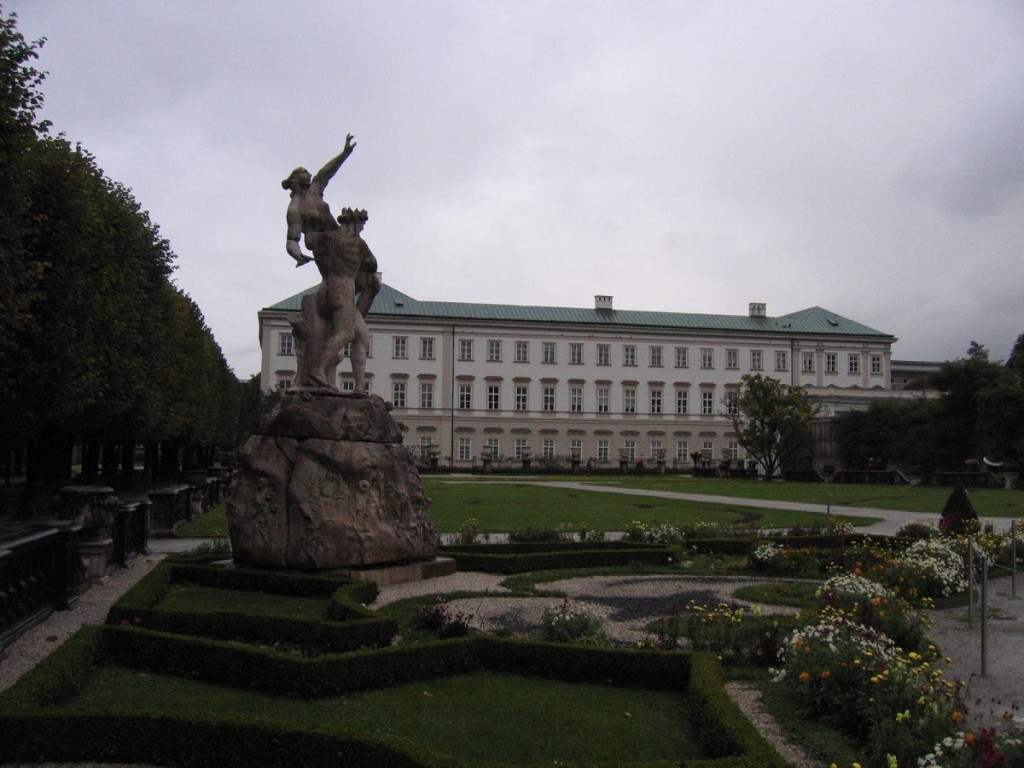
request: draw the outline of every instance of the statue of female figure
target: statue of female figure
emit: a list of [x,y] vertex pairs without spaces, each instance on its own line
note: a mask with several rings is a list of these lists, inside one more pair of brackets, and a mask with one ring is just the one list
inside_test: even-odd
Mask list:
[[[287,227],[286,250],[300,267],[314,260],[323,278],[316,292],[303,298],[300,318],[293,322],[298,362],[295,386],[299,388],[327,388],[335,391],[334,373],[341,360],[344,347],[352,341],[352,361],[356,393],[364,392],[365,360],[370,336],[356,306],[356,280],[362,261],[361,240],[351,226],[344,226],[335,219],[323,197],[324,189],[354,149],[353,135],[349,134],[342,152],[327,163],[312,178],[305,168],[296,168],[281,185],[292,193],[286,215]],[[303,253],[300,244],[301,237],[312,254],[312,258]]]

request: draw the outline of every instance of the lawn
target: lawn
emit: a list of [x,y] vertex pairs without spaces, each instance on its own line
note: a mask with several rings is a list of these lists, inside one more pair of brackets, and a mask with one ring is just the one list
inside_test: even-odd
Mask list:
[[[796,502],[826,505],[830,502],[833,509],[846,507],[867,507],[939,515],[953,488],[949,487],[916,485],[906,486],[821,483],[773,482],[711,478],[697,478],[687,475],[671,475],[640,478],[626,475],[622,477],[574,476],[560,479],[630,488],[672,491],[682,493]],[[1015,517],[1024,515],[1024,493],[999,489],[979,489],[966,489],[973,506],[980,516]]]
[[[806,512],[761,509],[743,506],[740,500],[734,505],[605,493],[519,482],[490,482],[430,479],[424,482],[425,493],[432,501],[430,515],[436,529],[442,532],[459,530],[468,520],[474,519],[480,532],[507,532],[524,530],[529,526],[535,528],[564,528],[569,531],[578,531],[584,526],[591,530],[622,531],[633,521],[678,523],[710,522],[741,525],[750,524],[772,528],[785,528],[825,523],[823,512]],[[856,525],[867,525],[876,520],[850,517],[848,521]],[[650,479],[638,487],[658,489]]]
[[[907,511],[938,517],[952,489],[946,487],[821,484],[695,478],[685,476],[561,477],[550,480],[568,480],[601,486],[719,496],[736,499],[736,504],[714,504],[696,501],[632,496],[544,486],[545,478],[531,478],[529,483],[511,476],[489,478],[485,481],[467,478],[424,478],[424,492],[432,501],[430,516],[438,532],[457,532],[469,519],[476,519],[479,532],[506,532],[563,526],[574,531],[585,525],[591,530],[622,531],[631,521],[682,523],[701,521],[779,528],[813,525],[824,521],[822,513],[759,509],[742,505],[744,498],[817,504],[859,527],[873,523],[874,519],[842,517],[842,507],[862,507]],[[996,489],[974,489],[967,492],[978,515],[993,517],[1016,517],[1024,514],[1024,493]],[[210,512],[178,528],[176,536],[188,538],[227,538],[226,508],[221,503]]]
[[121,710],[128,702],[134,714],[188,712],[193,716],[228,712],[246,718],[300,724],[303,729],[316,728],[329,733],[355,733],[422,745],[463,764],[620,764],[653,761],[679,762],[702,756],[687,720],[684,697],[680,694],[482,672],[429,680],[327,699],[303,700],[268,696],[168,676],[112,667],[99,667],[75,703],[75,710]]

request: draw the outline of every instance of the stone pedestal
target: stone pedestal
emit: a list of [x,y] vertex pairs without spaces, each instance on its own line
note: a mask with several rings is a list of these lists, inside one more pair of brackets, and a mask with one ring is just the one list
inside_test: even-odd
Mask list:
[[80,542],[79,546],[82,561],[85,566],[87,579],[93,584],[102,584],[107,582],[114,567],[113,556],[114,542],[113,538],[91,538]]
[[239,472],[226,502],[234,560],[240,564],[314,571],[352,569],[433,559],[438,548],[416,468],[402,444],[402,434],[382,398],[328,392],[300,392],[287,394],[241,450]]

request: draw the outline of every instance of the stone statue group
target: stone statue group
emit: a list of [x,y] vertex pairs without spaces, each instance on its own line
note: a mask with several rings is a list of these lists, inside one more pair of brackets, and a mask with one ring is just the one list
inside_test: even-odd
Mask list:
[[[351,359],[356,393],[364,392],[366,359],[370,338],[364,318],[380,288],[376,259],[360,234],[368,217],[366,211],[347,208],[335,219],[323,197],[324,190],[356,146],[350,133],[342,152],[327,163],[313,176],[303,167],[296,168],[282,183],[283,188],[290,191],[290,200],[287,210],[287,251],[299,267],[314,261],[323,279],[316,293],[303,297],[300,318],[292,322],[297,355],[297,370],[294,389],[337,391],[335,372],[342,359],[345,347],[351,343]],[[302,238],[313,257],[304,254],[299,244]]]

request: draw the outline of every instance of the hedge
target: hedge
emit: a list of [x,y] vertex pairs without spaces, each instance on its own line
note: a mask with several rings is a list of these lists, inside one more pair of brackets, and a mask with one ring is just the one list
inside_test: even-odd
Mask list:
[[676,547],[661,545],[622,544],[616,546],[602,546],[583,544],[559,544],[544,543],[536,544],[480,545],[479,550],[476,545],[454,548],[444,547],[440,554],[455,559],[458,570],[507,574],[567,568],[585,568],[623,566],[638,563],[653,565],[668,565],[678,557]]
[[[335,653],[389,645],[398,631],[397,621],[381,617],[359,603],[374,600],[379,590],[373,582],[352,582],[340,579],[246,569],[172,564],[155,569],[126,593],[108,613],[107,624],[136,626],[164,632],[262,644],[288,643],[307,653]],[[206,612],[168,611],[160,608],[159,603],[172,584],[185,582],[222,589],[250,590],[301,597],[330,597],[326,620],[307,620],[253,615],[235,611]]]
[[[105,761],[205,767],[346,765],[388,768],[448,768],[456,763],[418,745],[317,728],[305,730],[274,721],[248,721],[228,714],[209,717],[184,714],[139,715],[128,712],[85,712],[54,705],[72,700],[84,678],[65,676],[68,669],[88,669],[106,657],[127,661],[164,654],[165,667],[176,667],[207,680],[218,675],[218,664],[233,665],[231,644],[199,639],[190,644],[180,637],[126,627],[109,626],[84,629],[0,698],[0,727],[17,737],[0,740],[0,762]],[[338,682],[352,690],[380,687],[483,668],[573,681],[686,690],[689,714],[711,758],[686,763],[697,768],[782,768],[785,764],[728,697],[721,683],[719,662],[710,654],[602,649],[476,636],[457,640],[349,654],[319,661],[299,660],[272,653],[243,649],[256,664],[246,684],[265,677],[279,681],[305,667],[303,676],[312,693]],[[103,648],[95,639],[103,633]]]

